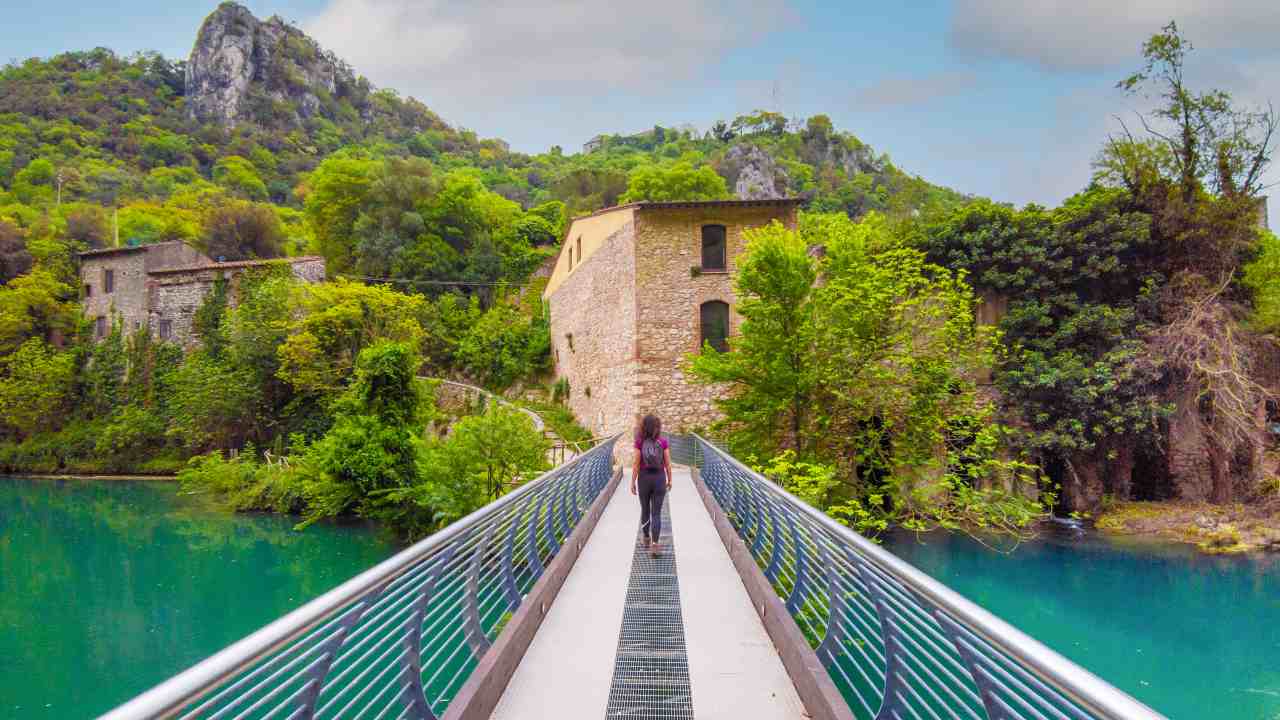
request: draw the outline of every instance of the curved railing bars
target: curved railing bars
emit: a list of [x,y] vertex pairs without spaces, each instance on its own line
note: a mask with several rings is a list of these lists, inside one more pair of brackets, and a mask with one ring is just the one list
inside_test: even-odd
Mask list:
[[103,716],[103,720],[137,720],[155,718],[350,718],[399,717],[433,719],[441,716],[581,519],[612,477],[612,439],[526,484],[363,573]]
[[701,467],[701,478],[803,634],[856,719],[959,718],[1085,720],[1158,720],[1158,713],[971,602],[864,537],[803,502],[699,436],[673,437],[672,454],[682,463]]

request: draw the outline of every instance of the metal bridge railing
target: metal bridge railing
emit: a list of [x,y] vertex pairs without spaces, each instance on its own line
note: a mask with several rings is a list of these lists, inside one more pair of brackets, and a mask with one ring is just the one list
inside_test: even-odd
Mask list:
[[855,717],[883,719],[966,718],[1060,720],[1104,719],[1111,720],[1159,719],[1159,714],[797,498],[698,436],[672,445],[673,459],[678,445],[683,463],[700,466],[707,486],[818,657]]
[[570,462],[517,489],[103,716],[107,720],[154,718],[436,718],[441,716],[514,612],[611,477],[612,439]]

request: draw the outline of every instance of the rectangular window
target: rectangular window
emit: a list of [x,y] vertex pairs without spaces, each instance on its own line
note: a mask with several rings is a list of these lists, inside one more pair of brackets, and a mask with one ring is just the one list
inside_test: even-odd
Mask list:
[[92,286],[89,284],[84,284],[84,297],[91,297],[92,293]]
[[98,338],[104,338],[107,334],[107,318],[104,316],[100,316],[95,319],[95,336]]
[[172,321],[166,317],[159,320],[158,329],[159,338],[163,340],[167,340],[171,338],[172,334]]
[[103,282],[104,292],[109,294],[114,291],[114,269],[103,269]]
[[723,271],[727,269],[726,246],[726,228],[722,225],[706,225],[701,228],[702,239],[702,270],[707,271]]

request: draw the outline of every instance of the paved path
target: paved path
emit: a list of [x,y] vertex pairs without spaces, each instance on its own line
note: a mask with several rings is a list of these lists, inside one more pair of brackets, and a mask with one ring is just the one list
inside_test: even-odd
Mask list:
[[[793,720],[805,716],[799,698],[753,607],[685,468],[676,468],[673,490],[668,494],[694,716],[701,719]],[[629,491],[629,469],[506,689],[492,720],[520,720],[551,717],[594,720],[605,719],[637,533],[639,506]]]
[[580,454],[577,443],[572,444],[566,441],[547,425],[542,417],[536,411],[513,403],[501,396],[478,386],[446,379],[418,376],[421,381],[434,381],[462,392],[470,394],[476,394],[496,401],[500,404],[523,413],[531,419],[536,430],[542,433],[554,446],[548,450],[548,459],[554,467],[564,464],[576,458]]

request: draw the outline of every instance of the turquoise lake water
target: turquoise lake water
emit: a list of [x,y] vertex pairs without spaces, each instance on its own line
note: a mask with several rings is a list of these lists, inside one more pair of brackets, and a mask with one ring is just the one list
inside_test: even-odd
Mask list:
[[180,496],[176,484],[153,482],[27,480],[0,477],[0,718],[87,718],[95,716],[193,664],[390,555],[396,548],[367,525],[316,525],[303,532],[293,532],[291,519],[267,515],[232,515],[211,510],[192,498]]
[[[230,515],[212,510],[167,483],[27,480],[0,477],[0,718],[90,718],[198,661],[393,553],[393,545],[365,524],[328,524],[295,533],[290,519],[266,515]],[[1280,556],[1204,556],[1187,547],[1110,541],[1092,534],[1053,533],[1006,554],[994,552],[963,536],[897,534],[886,539],[886,547],[990,610],[1174,719],[1280,720]]]
[[1271,720],[1280,718],[1280,556],[1206,556],[1187,546],[1113,541],[1087,533],[1055,532],[1006,554],[996,553],[963,536],[899,534],[885,539],[888,549],[1014,625],[1171,718],[1202,720]]

